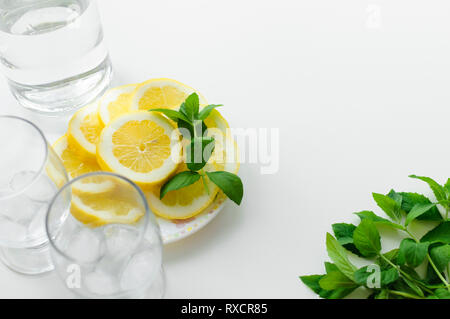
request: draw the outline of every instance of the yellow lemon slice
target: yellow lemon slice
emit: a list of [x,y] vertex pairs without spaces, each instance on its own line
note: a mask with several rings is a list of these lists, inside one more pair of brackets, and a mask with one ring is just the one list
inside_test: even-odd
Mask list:
[[222,133],[227,134],[228,129],[230,128],[228,123],[226,120],[220,113],[217,109],[214,109],[210,114],[204,121],[205,125],[209,128],[216,128],[221,129]]
[[99,105],[95,104],[91,104],[81,109],[75,113],[69,123],[68,134],[69,143],[74,146],[79,155],[88,158],[95,158],[96,154],[96,144],[103,128],[103,126],[100,122],[97,111]]
[[108,90],[99,102],[98,111],[98,115],[101,123],[104,127],[112,120],[125,113],[131,110],[131,102],[133,95],[133,93],[137,86],[137,84],[131,84],[118,87]]
[[72,215],[80,222],[91,227],[98,227],[107,224],[115,223],[126,224],[132,224],[138,222],[145,213],[145,209],[141,200],[127,189],[128,185],[120,185],[116,184],[111,180],[105,179],[104,182],[109,182],[116,185],[113,189],[108,192],[95,195],[93,194],[73,195],[70,210]]
[[[154,108],[178,109],[188,96],[196,91],[192,88],[180,82],[170,79],[152,79],[140,84],[136,89],[131,104],[131,110],[148,110]],[[206,99],[198,92],[199,97],[201,105],[207,104]]]
[[164,117],[158,114],[145,111],[137,111],[120,116],[111,122],[104,128],[97,146],[97,156],[98,162],[104,170],[111,171],[122,175],[143,186],[153,185],[164,182],[170,175],[174,173],[181,161],[182,149],[180,141],[181,136],[177,129]]
[[[101,171],[100,167],[96,161],[87,161],[81,158],[80,157],[74,147],[68,143],[67,135],[64,135],[53,144],[53,148],[55,152],[61,160],[66,170],[70,180],[83,175],[94,172]],[[92,176],[91,178],[85,179],[81,182],[74,184],[73,190],[80,193],[91,193],[96,194],[105,192],[111,189],[113,185],[109,182],[103,180],[101,181]]]
[[[168,192],[161,201],[160,196],[160,186],[145,192],[149,205],[154,213],[161,217],[168,219],[186,219],[194,216],[200,213],[210,205],[215,198],[219,190],[219,188],[207,178],[205,178],[209,191],[209,195],[204,186],[202,179],[191,185],[181,189]],[[215,169],[213,164],[208,163],[204,168],[205,171],[214,171]],[[176,173],[179,173],[187,170],[186,164],[181,164]]]

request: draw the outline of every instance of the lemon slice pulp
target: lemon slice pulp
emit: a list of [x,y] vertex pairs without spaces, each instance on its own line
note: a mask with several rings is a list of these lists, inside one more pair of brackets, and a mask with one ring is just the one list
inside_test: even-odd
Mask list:
[[177,169],[178,165],[181,161],[181,155],[182,149],[180,141],[180,134],[176,128],[163,116],[145,111],[137,111],[120,116],[112,121],[103,131],[100,138],[97,149],[97,160],[101,167],[105,170],[114,172],[125,176],[142,186],[147,186],[160,183],[167,179]]

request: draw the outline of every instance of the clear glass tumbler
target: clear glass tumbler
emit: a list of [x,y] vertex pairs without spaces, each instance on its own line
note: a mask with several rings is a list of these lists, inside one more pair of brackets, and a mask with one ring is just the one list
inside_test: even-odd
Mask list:
[[12,92],[21,105],[31,110],[50,115],[56,115],[74,110],[88,104],[103,94],[111,80],[112,68],[104,41],[101,23],[95,1],[91,0],[0,0],[0,67],[7,78]]
[[48,240],[45,229],[45,216],[50,202],[60,187],[67,183],[67,175],[62,163],[49,145],[40,129],[27,120],[11,116],[0,116],[0,147],[1,151],[0,162],[0,260],[11,269],[19,273],[32,275],[44,273],[52,270],[53,266],[50,257]]
[[150,211],[146,200],[141,190],[131,181],[114,173],[99,172],[81,176],[71,181],[61,189],[50,204],[46,221],[47,233],[51,246],[51,254],[56,270],[68,289],[82,298],[163,298],[165,283],[162,265],[162,244],[159,227],[154,216]]

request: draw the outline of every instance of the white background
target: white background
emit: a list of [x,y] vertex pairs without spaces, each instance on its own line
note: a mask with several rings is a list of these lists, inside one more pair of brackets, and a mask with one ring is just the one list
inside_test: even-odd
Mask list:
[[[390,188],[428,192],[425,186],[407,177],[411,173],[433,176],[441,182],[449,176],[450,66],[450,2],[446,0],[309,0],[239,0],[151,0],[99,0],[105,34],[115,69],[114,84],[133,83],[156,77],[170,77],[186,83],[201,91],[211,103],[226,104],[221,111],[234,128],[280,128],[280,168],[276,175],[261,175],[258,164],[243,165],[241,172],[245,185],[245,198],[240,208],[230,203],[219,216],[204,229],[186,240],[166,247],[167,298],[229,297],[309,298],[314,296],[298,279],[299,274],[323,273],[323,262],[326,258],[325,235],[333,222],[356,220],[351,213],[366,209],[375,209],[370,192],[387,192]],[[20,276],[0,267],[0,297],[72,298],[54,274],[35,278]],[[45,119],[23,111],[11,96],[4,80],[0,84],[0,113],[22,114],[41,126],[51,141],[64,133],[67,119]]]

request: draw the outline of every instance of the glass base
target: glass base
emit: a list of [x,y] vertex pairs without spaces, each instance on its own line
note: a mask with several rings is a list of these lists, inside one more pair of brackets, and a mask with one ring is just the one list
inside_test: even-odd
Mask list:
[[37,247],[29,248],[6,248],[4,247],[0,248],[0,261],[10,269],[15,272],[25,275],[40,275],[52,271],[54,267],[50,257],[49,248],[49,244],[46,243]]
[[98,67],[86,73],[58,82],[41,85],[25,85],[11,81],[9,83],[13,95],[22,106],[32,111],[46,115],[55,116],[75,111],[76,110],[91,103],[103,95],[108,88],[112,78],[112,65],[108,56]]
[[157,275],[151,286],[147,289],[144,296],[143,295],[143,299],[160,299],[164,298],[166,286],[166,281],[165,272],[162,266],[161,269]]

